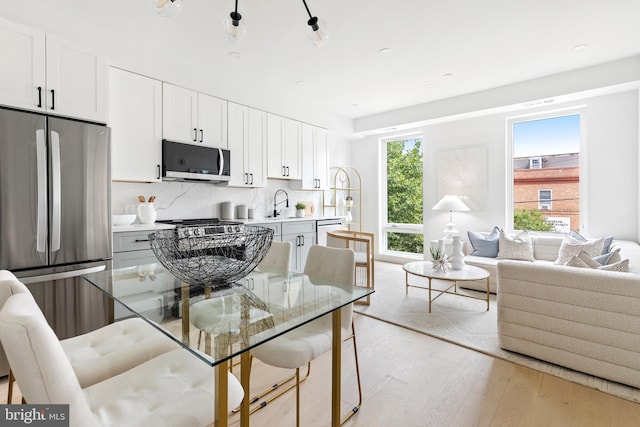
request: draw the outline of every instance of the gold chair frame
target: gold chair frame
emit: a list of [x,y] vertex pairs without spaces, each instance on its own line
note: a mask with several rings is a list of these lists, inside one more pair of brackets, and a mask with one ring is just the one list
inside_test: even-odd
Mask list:
[[[332,230],[327,233],[327,246],[341,248],[349,248],[354,250],[356,254],[355,281],[355,285],[373,289],[375,289],[374,280],[374,234],[360,231],[342,230]],[[365,298],[354,303],[357,304],[370,305],[371,294]]]

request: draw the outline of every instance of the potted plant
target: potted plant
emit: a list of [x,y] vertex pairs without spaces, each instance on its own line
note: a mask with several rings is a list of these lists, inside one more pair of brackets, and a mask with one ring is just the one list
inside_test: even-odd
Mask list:
[[306,206],[304,203],[299,202],[295,204],[296,213],[296,217],[300,217],[301,218],[305,216],[305,212]]

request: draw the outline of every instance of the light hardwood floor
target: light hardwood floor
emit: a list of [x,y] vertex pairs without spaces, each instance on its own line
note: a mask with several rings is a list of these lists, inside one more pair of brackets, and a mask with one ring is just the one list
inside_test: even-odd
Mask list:
[[[361,410],[345,425],[354,427],[481,426],[604,426],[619,427],[640,425],[640,405],[605,393],[408,330],[356,314],[355,318],[363,386],[364,400]],[[306,427],[328,427],[330,415],[330,353],[313,362],[310,378],[301,385],[302,425]],[[251,416],[252,427],[295,426],[294,392],[291,392]],[[352,344],[346,343],[343,352],[343,413],[355,402],[355,383]],[[259,361],[254,361],[252,373],[252,390],[261,389],[283,376],[284,371],[261,365]],[[6,377],[0,383],[0,395],[6,403]],[[231,426],[239,426],[238,415],[232,415]]]

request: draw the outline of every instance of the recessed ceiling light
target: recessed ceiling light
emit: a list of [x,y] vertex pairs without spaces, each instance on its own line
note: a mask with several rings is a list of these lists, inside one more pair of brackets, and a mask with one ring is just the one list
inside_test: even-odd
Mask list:
[[587,48],[588,45],[586,44],[579,44],[575,46],[574,45],[573,50],[576,51],[582,50],[586,48]]
[[379,50],[379,54],[382,55],[387,55],[392,53],[392,49],[388,48],[383,48]]
[[296,84],[301,86],[305,84],[305,81],[301,80],[300,80],[296,82]]
[[443,75],[444,78],[448,78],[453,76],[452,75],[451,73],[447,73]]
[[428,88],[433,88],[434,86],[434,84],[430,83],[428,84],[426,84],[425,87]]
[[359,107],[359,104],[355,103],[354,103],[350,105],[352,106],[351,107],[355,108]]
[[240,53],[238,52],[229,52],[229,56],[234,59],[236,59],[240,57]]

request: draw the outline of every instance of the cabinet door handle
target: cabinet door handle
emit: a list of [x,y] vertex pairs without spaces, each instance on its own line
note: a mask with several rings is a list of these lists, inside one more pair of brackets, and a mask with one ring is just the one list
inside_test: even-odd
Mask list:
[[203,129],[200,129],[200,142],[203,142]]
[[286,176],[286,166],[282,166],[282,176]]
[[144,242],[148,242],[151,240],[147,239],[135,239],[134,241],[135,243]]
[[50,92],[51,92],[52,99],[51,100],[51,110],[54,110],[55,108],[55,90],[52,89]]
[[157,164],[157,179],[161,179],[161,171],[160,166],[161,165]]
[[305,239],[304,235],[299,236],[301,237],[301,246],[305,246]]
[[39,85],[37,89],[38,91],[38,104],[37,106],[38,108],[42,108],[42,87],[40,86]]
[[245,179],[244,178],[244,182],[247,186],[249,183],[249,175],[248,173],[244,173]]
[[197,128],[193,128],[194,132],[194,137],[193,141],[196,142],[197,142]]
[[286,175],[284,176],[289,176],[289,167],[287,166],[285,166],[286,170]]
[[254,183],[253,177],[253,173],[248,174],[250,175],[250,185],[253,185]]

